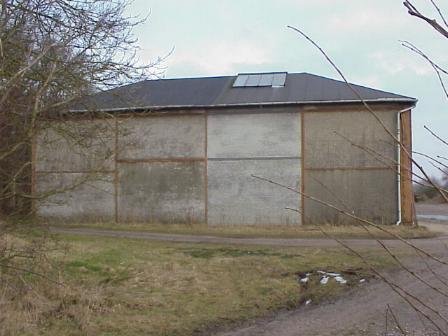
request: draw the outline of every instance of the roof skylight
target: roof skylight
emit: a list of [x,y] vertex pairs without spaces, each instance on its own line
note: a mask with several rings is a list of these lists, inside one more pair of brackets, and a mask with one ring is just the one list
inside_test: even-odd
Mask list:
[[239,74],[233,84],[233,87],[281,87],[285,86],[285,84],[287,73],[285,72],[275,72],[271,73],[259,73]]

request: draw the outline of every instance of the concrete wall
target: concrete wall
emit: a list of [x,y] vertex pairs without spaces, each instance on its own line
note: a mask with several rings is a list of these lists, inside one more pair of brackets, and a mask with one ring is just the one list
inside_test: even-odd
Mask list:
[[36,140],[35,169],[38,172],[62,172],[112,171],[114,167],[115,137],[115,120],[77,120],[79,121],[55,122],[49,122],[42,125],[42,129]]
[[[397,177],[392,171],[383,169],[355,170],[356,169],[344,170],[339,170],[330,169],[326,170],[306,171],[304,184],[306,194],[333,205],[356,216],[382,224],[390,224],[397,222]],[[356,223],[357,221],[352,219],[336,210],[332,209],[313,200],[305,200],[305,223],[310,224],[343,224]]]
[[175,223],[181,224],[188,223],[205,223],[205,187],[204,172],[205,166],[204,162],[155,162],[153,163],[127,164],[120,164],[119,170],[118,212],[120,221],[129,222]]
[[300,217],[297,213],[290,210],[285,210],[285,206],[295,209],[300,208],[300,196],[282,188],[254,178],[250,175],[255,175],[268,178],[300,190],[300,159],[287,159],[265,160],[257,160],[235,160],[209,161],[208,172],[208,223],[212,225],[223,224],[274,225],[278,224],[287,225],[300,224]]
[[[252,175],[264,177],[287,185],[378,223],[394,223],[398,214],[397,175],[393,169],[397,158],[397,149],[389,135],[370,113],[359,110],[304,110],[298,107],[241,109],[225,109],[128,117],[122,116],[112,120],[83,120],[52,124],[41,132],[36,141],[34,169],[35,192],[39,193],[68,190],[66,193],[55,193],[44,201],[37,202],[38,214],[45,217],[68,220],[96,220],[130,222],[171,223],[202,223],[212,225],[248,224],[267,225],[286,225],[340,223],[350,223],[350,219],[337,212],[310,200],[302,200],[300,195],[256,179]],[[383,125],[396,135],[396,112],[391,111],[377,113]],[[305,211],[303,215],[284,209],[287,207]]]
[[[397,154],[397,147],[391,137],[384,129],[381,123],[393,134],[397,134],[396,112],[378,112],[377,116],[382,122],[377,121],[373,115],[364,111],[341,112],[330,111],[328,112],[305,112],[304,117],[304,192],[308,195],[327,202],[361,217],[380,223],[390,224],[396,222],[398,213],[397,176],[396,170]],[[308,224],[341,223],[355,222],[350,218],[312,200],[305,199],[304,222]]]
[[141,118],[131,118],[119,120],[118,142],[119,150],[117,164],[118,181],[117,200],[117,220],[127,222],[174,223],[205,223],[205,179],[205,114],[192,115],[156,116]]
[[376,112],[377,116],[382,122],[377,121],[373,115],[366,111],[340,112],[336,111],[327,112],[305,112],[304,117],[304,126],[305,168],[383,167],[389,165],[397,159],[396,145],[394,141],[384,129],[383,125],[393,134],[397,134],[397,121],[396,113],[390,112]]
[[201,115],[158,116],[143,118],[133,118],[121,119],[119,122],[119,149],[118,160],[124,160],[170,159],[177,158],[204,158],[205,154],[205,118],[203,114]]
[[55,194],[37,203],[38,215],[48,218],[75,221],[79,220],[140,221],[159,223],[205,223],[205,179],[206,162],[205,153],[205,118],[204,113],[186,115],[127,118],[97,121],[87,120],[69,121],[65,123],[52,122],[45,126],[36,141],[34,170],[35,178],[35,191],[38,195],[50,192]]
[[255,158],[278,157],[300,157],[301,136],[300,133],[300,117],[298,112],[290,112],[298,109],[290,108],[278,108],[276,109],[263,109],[263,113],[255,113],[249,110],[245,111],[248,114],[241,114],[244,110],[237,114],[227,110],[221,113],[209,114],[208,119],[208,159],[223,158]]
[[296,212],[285,210],[285,206],[297,209],[300,205],[300,195],[291,192],[263,181],[258,180],[250,175],[255,175],[278,181],[294,188],[300,188],[300,114],[291,109],[263,109],[264,113],[228,114],[234,111],[227,111],[217,114],[208,114],[208,223],[212,225],[219,224],[255,224],[259,225],[292,224],[300,224],[300,217]]
[[41,194],[50,193],[50,196],[45,198],[39,202],[38,211],[38,215],[53,220],[84,221],[90,221],[97,222],[114,220],[114,175],[102,173],[36,173],[37,194]]
[[42,125],[41,131],[36,140],[33,171],[35,190],[36,195],[49,196],[36,201],[37,214],[46,218],[70,220],[76,221],[80,220],[107,221],[114,220],[114,162],[115,136],[115,121],[111,120],[94,121],[90,120],[80,120],[65,123],[53,122]]

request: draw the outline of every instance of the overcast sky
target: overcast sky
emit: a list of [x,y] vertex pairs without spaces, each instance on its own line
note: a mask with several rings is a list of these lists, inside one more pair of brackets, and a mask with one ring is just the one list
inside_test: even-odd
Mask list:
[[[448,157],[448,149],[422,129],[425,124],[448,139],[448,102],[430,65],[400,45],[400,40],[408,40],[424,50],[440,63],[448,65],[448,41],[435,33],[426,24],[408,15],[400,0],[244,0],[135,0],[130,9],[131,13],[142,16],[150,14],[149,19],[135,31],[142,49],[140,59],[145,62],[153,61],[166,55],[174,48],[173,52],[164,62],[165,78],[231,75],[241,72],[266,72],[273,71],[306,72],[339,79],[337,74],[313,46],[285,26],[290,25],[300,28],[317,41],[340,67],[351,82],[417,98],[419,102],[413,113],[414,150]],[[415,4],[425,13],[436,16],[429,0],[414,0]],[[437,171],[428,164],[423,163],[434,176]]]

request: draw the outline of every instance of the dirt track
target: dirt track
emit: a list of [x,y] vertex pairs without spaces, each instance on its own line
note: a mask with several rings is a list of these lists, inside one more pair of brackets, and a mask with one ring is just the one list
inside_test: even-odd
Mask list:
[[[139,239],[155,240],[173,242],[200,243],[215,244],[247,245],[285,246],[310,247],[341,247],[337,241],[331,239],[309,238],[236,238],[212,236],[176,234],[158,233],[135,231],[124,231],[84,228],[73,228],[51,227],[51,232],[81,235],[108,237]],[[342,241],[347,243],[354,247],[380,247],[376,241],[368,239],[342,239]],[[444,235],[448,235],[448,225],[435,223],[428,223],[427,225]],[[430,239],[414,239],[413,242],[419,246],[431,246],[435,240],[445,239],[442,237]],[[404,245],[396,240],[386,240],[389,247]]]

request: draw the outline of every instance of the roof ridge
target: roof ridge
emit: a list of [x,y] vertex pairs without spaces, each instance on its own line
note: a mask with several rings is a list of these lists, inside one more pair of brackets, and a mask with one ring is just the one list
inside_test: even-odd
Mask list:
[[165,81],[177,80],[196,79],[212,79],[225,78],[229,78],[236,77],[236,75],[222,75],[218,76],[212,76],[194,77],[185,77],[167,78],[151,79],[143,80],[146,81],[160,81],[158,80]]

